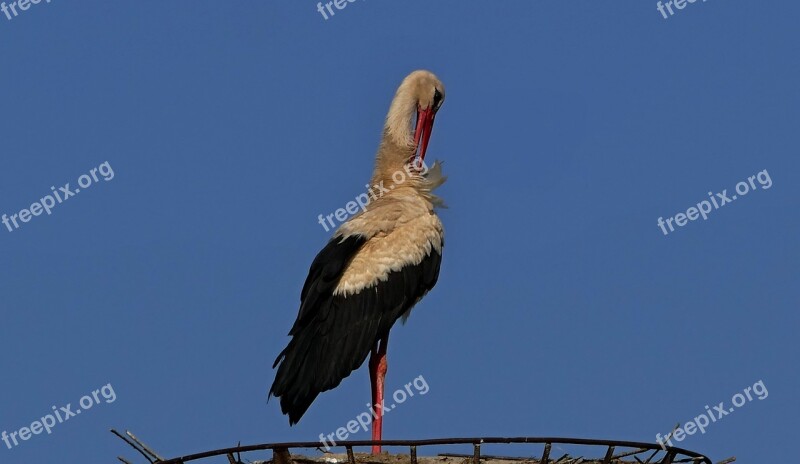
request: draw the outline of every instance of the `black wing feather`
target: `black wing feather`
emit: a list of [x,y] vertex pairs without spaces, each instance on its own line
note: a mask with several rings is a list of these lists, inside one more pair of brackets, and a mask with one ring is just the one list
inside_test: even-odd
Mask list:
[[387,279],[357,293],[346,296],[332,295],[346,267],[365,242],[362,236],[351,236],[343,240],[335,239],[330,241],[314,260],[301,294],[301,304],[298,317],[290,333],[292,339],[273,364],[279,368],[269,394],[279,397],[283,413],[289,415],[290,424],[296,424],[320,393],[334,388],[354,370],[361,366],[377,342],[387,335],[393,324],[436,284],[442,255],[432,247],[429,255],[416,265],[409,265],[389,274]]
[[313,261],[308,275],[301,292],[301,305],[297,319],[288,335],[294,335],[297,329],[308,320],[310,315],[317,309],[320,299],[332,293],[346,267],[361,247],[367,240],[361,235],[352,235],[342,239],[334,238],[320,251]]

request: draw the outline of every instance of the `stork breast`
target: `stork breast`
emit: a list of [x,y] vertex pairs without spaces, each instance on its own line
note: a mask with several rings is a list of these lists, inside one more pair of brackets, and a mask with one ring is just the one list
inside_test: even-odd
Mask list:
[[443,241],[443,230],[441,222],[435,214],[424,214],[404,223],[385,234],[379,234],[372,237],[364,244],[346,268],[333,294],[345,296],[358,293],[375,285],[380,281],[386,281],[390,273],[399,271],[405,267],[417,265],[430,255],[433,249],[441,253]]

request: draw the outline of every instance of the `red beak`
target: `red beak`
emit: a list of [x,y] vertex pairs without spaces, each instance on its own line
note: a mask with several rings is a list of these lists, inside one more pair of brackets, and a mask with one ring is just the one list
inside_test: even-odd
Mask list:
[[435,117],[435,111],[430,107],[426,109],[418,109],[418,116],[415,131],[415,144],[417,148],[417,153],[415,154],[418,159],[414,159],[415,165],[420,167],[422,167],[430,138]]

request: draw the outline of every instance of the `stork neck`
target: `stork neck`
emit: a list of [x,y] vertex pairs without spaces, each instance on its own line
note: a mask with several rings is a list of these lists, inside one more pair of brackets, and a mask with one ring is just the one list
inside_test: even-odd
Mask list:
[[376,158],[375,167],[372,178],[373,186],[382,181],[389,186],[394,182],[393,176],[401,176],[397,172],[407,173],[406,166],[415,153],[415,149],[413,141],[409,135],[409,143],[399,143],[387,127],[384,132],[384,135]]
[[373,182],[378,183],[383,180],[386,184],[392,182],[392,176],[399,171],[403,171],[407,163],[414,155],[416,149],[413,136],[412,119],[416,112],[418,104],[417,99],[412,96],[412,92],[405,86],[401,85],[391,103],[385,122],[381,144],[376,157],[375,170],[373,174]]

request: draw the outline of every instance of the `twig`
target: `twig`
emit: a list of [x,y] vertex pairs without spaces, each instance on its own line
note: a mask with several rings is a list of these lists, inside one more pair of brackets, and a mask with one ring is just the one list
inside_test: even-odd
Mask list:
[[114,429],[110,429],[112,433],[124,441],[138,452],[144,456],[151,464],[154,464],[154,462],[149,455],[126,437],[121,434]]
[[164,461],[167,460],[160,456],[146,445],[134,436],[130,431],[126,431],[126,434],[152,456],[158,461]]
[[648,449],[642,448],[631,451],[625,452],[623,452],[612,456],[612,460],[617,460],[624,457],[633,456],[639,454],[643,452],[648,451]]
[[[642,463],[644,464],[650,464],[653,458],[658,454],[660,450],[657,449],[653,451],[653,452],[647,459],[647,460]],[[638,461],[638,458],[637,459]]]
[[[612,459],[617,459],[625,457],[633,456],[649,450],[643,448],[632,451],[621,453],[613,456]],[[678,423],[668,435],[664,438],[664,442],[668,441],[672,436],[680,427],[680,423]],[[658,450],[657,450],[650,459],[657,454]],[[645,462],[649,462],[649,460]]]
[[118,456],[117,459],[125,464],[133,464],[129,461],[120,456]]

